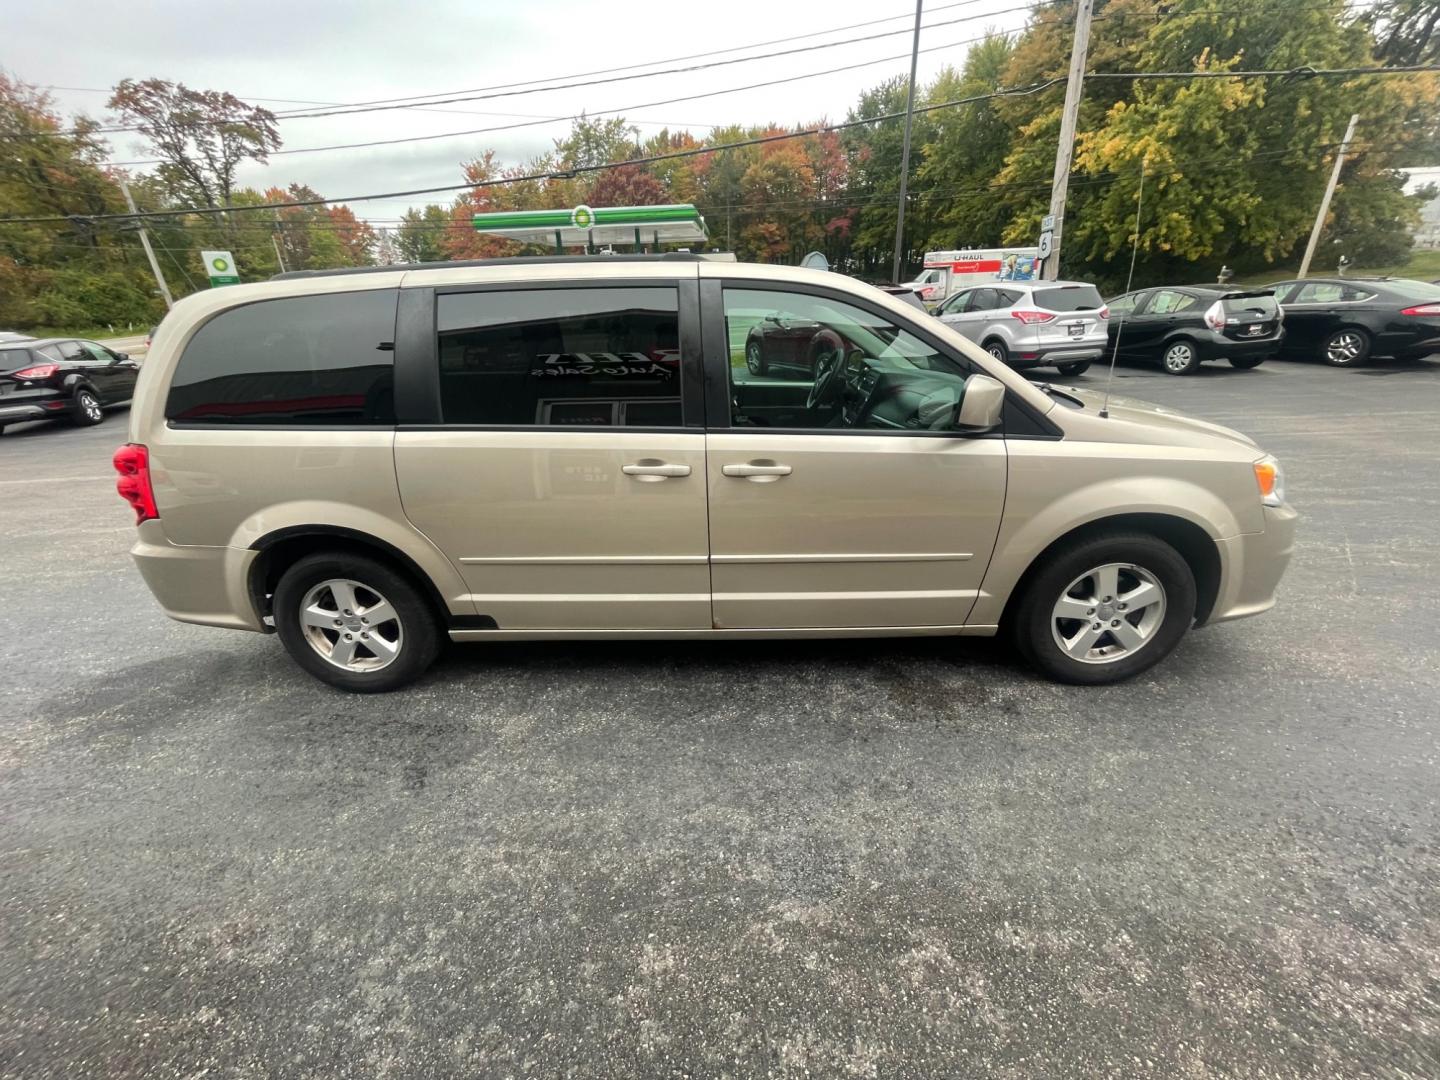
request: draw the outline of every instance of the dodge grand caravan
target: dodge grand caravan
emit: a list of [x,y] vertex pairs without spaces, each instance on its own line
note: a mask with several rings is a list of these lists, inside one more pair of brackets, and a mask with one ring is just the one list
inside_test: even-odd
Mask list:
[[[357,692],[394,689],[424,672],[446,636],[457,641],[601,638],[1009,635],[1033,665],[1055,679],[1094,685],[1132,676],[1167,656],[1189,628],[1266,611],[1291,553],[1294,524],[1278,463],[1241,433],[1141,403],[1034,386],[943,324],[874,288],[832,273],[677,256],[541,258],[299,274],[196,294],[177,304],[140,375],[128,443],[115,454],[119,490],[139,519],[133,557],[163,609],[176,620],[275,634],[299,666],[328,683]],[[813,364],[755,372],[745,359],[752,329],[779,325],[815,327]]]

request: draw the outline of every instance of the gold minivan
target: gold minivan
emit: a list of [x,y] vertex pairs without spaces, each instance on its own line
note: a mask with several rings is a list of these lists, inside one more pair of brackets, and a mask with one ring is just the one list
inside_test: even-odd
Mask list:
[[935,319],[872,287],[832,273],[677,255],[522,259],[283,275],[267,283],[213,289],[182,300],[160,328],[138,382],[127,444],[115,454],[119,490],[139,519],[133,557],[165,612],[177,620],[277,634],[295,661],[318,678],[349,691],[387,691],[417,678],[435,658],[442,642],[491,640],[1010,635],[1034,667],[1063,682],[1101,684],[1136,674],[1165,657],[1190,627],[1266,611],[1292,551],[1294,524],[1278,463],[1238,432],[1145,404],[1031,384]]

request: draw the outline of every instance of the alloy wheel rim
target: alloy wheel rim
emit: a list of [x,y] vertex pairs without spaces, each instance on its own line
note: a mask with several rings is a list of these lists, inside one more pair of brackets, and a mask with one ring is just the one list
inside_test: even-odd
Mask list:
[[990,355],[997,360],[1003,360],[1005,355],[1003,347],[996,344],[991,344],[987,350]]
[[313,650],[330,664],[349,672],[367,673],[378,671],[390,665],[399,656],[403,646],[403,627],[397,612],[384,596],[371,586],[351,579],[327,579],[312,587],[300,601],[299,619],[304,637]]
[[1063,653],[1072,659],[1087,664],[1109,664],[1134,655],[1149,645],[1164,621],[1166,606],[1166,591],[1155,575],[1144,568],[1131,563],[1108,563],[1093,568],[1078,577],[1063,591],[1052,609],[1051,626],[1054,641]]
[[80,406],[84,414],[88,419],[95,420],[99,419],[101,415],[101,410],[97,399],[88,393],[82,392],[79,399]]
[[1359,335],[1353,332],[1344,332],[1332,338],[1327,349],[1327,357],[1333,364],[1347,364],[1353,362],[1360,355],[1361,341]]
[[747,348],[746,358],[748,367],[753,374],[760,374],[761,360],[760,348],[757,343],[752,342]]
[[1188,367],[1191,361],[1192,353],[1188,346],[1178,345],[1171,347],[1167,352],[1165,358],[1166,367],[1172,371],[1181,371]]

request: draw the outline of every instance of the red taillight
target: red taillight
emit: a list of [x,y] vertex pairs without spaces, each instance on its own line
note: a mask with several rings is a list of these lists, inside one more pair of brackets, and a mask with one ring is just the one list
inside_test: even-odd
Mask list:
[[1100,320],[1108,320],[1110,314],[1108,306],[1102,306],[1097,313]]
[[1440,303],[1427,303],[1421,305],[1409,307],[1401,311],[1401,315],[1414,316],[1440,316]]
[[148,460],[148,449],[142,444],[129,443],[119,447],[113,458],[113,465],[119,475],[116,485],[118,493],[132,506],[136,514],[136,524],[159,517],[152,488]]
[[59,369],[59,365],[54,363],[43,363],[12,373],[12,378],[23,380],[36,380],[47,379],[54,375]]
[[1041,324],[1053,321],[1056,317],[1054,313],[1032,310],[1020,309],[1010,311],[1011,317],[1018,320],[1027,325]]

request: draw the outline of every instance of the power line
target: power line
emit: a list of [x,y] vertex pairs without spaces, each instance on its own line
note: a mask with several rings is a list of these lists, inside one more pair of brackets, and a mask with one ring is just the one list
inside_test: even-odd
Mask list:
[[[738,93],[832,75],[848,73],[856,69],[908,58],[911,53],[900,54],[852,64],[843,69],[830,69],[668,99],[585,113],[587,117],[623,115],[630,111]],[[356,149],[442,139],[526,128],[575,118],[562,117],[542,119],[470,130],[354,143],[271,151],[266,156],[274,156]],[[1002,37],[1024,32],[1024,27],[1013,30],[963,39],[921,49],[921,53],[941,51],[995,37]],[[146,159],[132,162],[105,162],[116,167],[162,163],[163,159]]]
[[[399,106],[419,108],[424,107],[428,100],[450,95],[529,86],[562,80],[577,79],[714,56],[837,33],[911,17],[906,13],[806,33],[749,43],[744,45],[667,58],[641,63],[471,89],[349,103],[346,107],[393,103],[412,102],[417,104]],[[971,6],[986,0],[959,0],[955,2],[930,8],[931,14],[956,8]],[[971,18],[981,18],[1005,12],[990,12],[977,15]],[[292,110],[294,114],[305,110]]]
[[[484,88],[486,92],[466,92],[461,95],[427,100],[421,104],[437,105],[580,88],[674,74],[690,74],[699,71],[823,50],[913,32],[908,28],[890,31],[747,56],[646,72],[637,72],[525,89],[506,89]],[[405,105],[375,103],[337,110],[288,113],[276,119],[296,119],[358,114],[412,107]],[[932,23],[923,29],[933,29],[1015,12],[1032,10],[1031,3],[981,14]],[[141,131],[140,126],[95,127],[93,134]],[[211,121],[219,125],[229,121]]]
[[[464,190],[478,189],[536,180],[568,179],[578,174],[690,157],[864,126],[903,116],[902,111],[873,117],[752,138],[738,141],[589,166],[579,166],[477,182],[470,182],[402,191],[328,199],[324,198],[228,207],[197,207],[145,212],[138,215],[118,214],[86,216],[88,221],[102,220],[220,214],[269,209],[278,209],[402,198]],[[1049,79],[1025,87],[1013,88],[916,108],[917,113],[999,98],[1025,96],[1039,92],[1063,80]],[[69,216],[46,216],[42,217],[0,217],[0,224],[12,224],[70,220]]]
[[[1182,169],[1186,177],[1194,173],[1238,171],[1265,160],[1273,160],[1305,152],[1332,149],[1341,144],[1333,141],[1256,152],[1240,160],[1230,153],[1166,162],[1163,169]],[[832,199],[772,201],[759,204],[700,204],[696,208],[703,211],[731,210],[751,216],[782,208],[844,211],[859,210],[893,201],[894,193],[880,192],[868,195]],[[1049,181],[994,182],[980,187],[933,187],[914,192],[916,205],[933,205],[936,200],[990,199],[1009,191],[1036,191],[1049,189]],[[281,235],[291,229],[334,234],[357,231],[366,225],[374,226],[376,221],[404,223],[404,218],[387,218],[352,224],[319,219],[279,221]],[[446,221],[405,223],[404,232],[437,236],[470,234],[474,226],[465,218],[451,218]],[[1073,181],[1071,186],[1088,188],[1108,186],[1134,176],[1139,172],[1120,172],[1084,177]],[[277,232],[276,225],[250,222],[229,224],[226,230],[254,237],[270,237]],[[1372,143],[1356,145],[1356,156],[1366,153],[1404,149],[1408,143]],[[55,238],[49,243],[92,252],[97,250],[93,245],[69,238]],[[160,250],[190,253],[197,248],[171,248],[160,246]],[[195,245],[211,242],[209,237],[195,239]],[[99,248],[99,253],[114,249]]]
[[[480,189],[529,181],[571,178],[576,175],[696,156],[849,129],[899,118],[905,114],[898,112],[868,118],[757,137],[725,144],[700,147],[591,166],[580,166],[483,181],[329,199],[323,198],[232,207],[185,208],[136,214],[75,215],[90,221],[217,214],[405,198],[455,191]],[[1440,64],[1385,68],[1318,69],[1307,66],[1294,69],[1216,72],[1162,72],[1101,75],[1097,77],[1160,78],[1243,78],[1279,76],[1317,78],[1322,77],[1405,74],[1420,71],[1440,71]],[[1023,87],[1005,89],[917,108],[917,114],[986,100],[1033,95],[1063,81],[1058,76]],[[0,217],[0,225],[71,220],[66,216]]]

